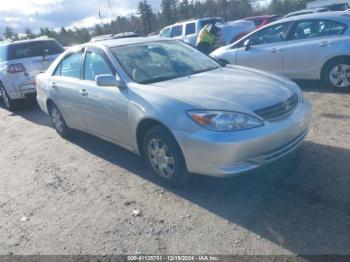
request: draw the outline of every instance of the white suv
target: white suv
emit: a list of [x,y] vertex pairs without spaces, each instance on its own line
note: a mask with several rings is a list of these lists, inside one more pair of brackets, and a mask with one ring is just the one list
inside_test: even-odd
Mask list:
[[21,100],[35,98],[36,94],[35,83],[35,76],[39,73],[45,71],[58,55],[64,51],[61,45],[55,39],[48,39],[38,40],[29,40],[12,42],[10,41],[0,43],[0,91],[5,105],[8,110],[15,110]]
[[229,44],[235,41],[239,37],[248,33],[254,30],[255,26],[253,22],[249,21],[240,20],[232,22],[226,24],[223,18],[217,17],[212,18],[208,18],[193,20],[182,21],[166,27],[160,32],[159,37],[167,37],[176,39],[181,40],[195,47],[199,33],[205,25],[210,24],[215,24],[222,29],[216,44],[216,48],[217,47]]

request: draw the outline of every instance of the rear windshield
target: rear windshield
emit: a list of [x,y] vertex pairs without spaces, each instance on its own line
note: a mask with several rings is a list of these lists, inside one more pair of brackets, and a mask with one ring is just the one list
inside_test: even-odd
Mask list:
[[201,26],[204,27],[206,25],[211,24],[220,23],[224,24],[225,23],[223,19],[221,18],[215,18],[211,19],[208,19],[201,21]]
[[0,61],[8,60],[6,61],[12,60],[43,56],[59,54],[64,51],[62,47],[55,41],[50,40],[48,41],[35,41],[24,43],[12,44],[0,47]]

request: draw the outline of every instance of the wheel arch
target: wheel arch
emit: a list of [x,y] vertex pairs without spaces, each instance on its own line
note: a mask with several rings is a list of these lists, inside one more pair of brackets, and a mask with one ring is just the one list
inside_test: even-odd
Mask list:
[[46,106],[48,114],[51,116],[51,110],[53,105],[57,106],[55,102],[50,98],[48,98],[46,102]]
[[324,75],[325,71],[327,68],[327,66],[335,61],[344,59],[348,59],[350,63],[350,55],[339,55],[328,59],[323,65],[320,73],[320,79],[322,80],[324,79]]
[[160,121],[150,117],[149,117],[141,120],[138,124],[136,130],[136,136],[137,148],[138,150],[140,155],[143,155],[143,141],[146,134],[150,129],[157,126],[161,126],[168,130],[179,146],[181,148],[177,140],[168,127]]

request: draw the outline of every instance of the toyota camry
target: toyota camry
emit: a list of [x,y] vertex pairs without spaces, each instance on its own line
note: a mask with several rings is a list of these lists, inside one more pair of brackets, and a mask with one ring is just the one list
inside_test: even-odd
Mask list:
[[78,129],[114,143],[144,157],[153,173],[164,183],[175,185],[183,184],[191,173],[220,177],[231,176],[244,173],[286,155],[295,149],[303,142],[308,130],[311,110],[311,106],[295,83],[278,75],[238,66],[221,66],[214,60],[181,41],[156,38],[130,38],[93,42],[70,48],[56,59],[47,71],[36,78],[37,98],[40,108],[51,117],[54,126],[61,137],[66,137],[72,129]]

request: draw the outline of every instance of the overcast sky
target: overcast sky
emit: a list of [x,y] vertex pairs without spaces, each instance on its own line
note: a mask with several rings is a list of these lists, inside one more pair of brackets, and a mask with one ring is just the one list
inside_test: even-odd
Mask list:
[[[7,25],[11,27],[18,33],[22,33],[26,27],[27,27],[35,31],[42,27],[47,27],[57,29],[63,26],[66,27],[71,27],[80,26],[89,27],[93,26],[97,23],[101,23],[99,16],[99,9],[101,10],[101,14],[105,21],[109,21],[113,17],[120,15],[126,16],[136,12],[136,6],[140,0],[110,0],[112,6],[112,10],[106,7],[106,0],[1,0],[0,9],[0,36]],[[148,0],[155,10],[159,10],[161,0]],[[259,0],[263,2],[268,2],[271,0]]]
[[[112,17],[112,11],[114,16],[119,15],[127,15],[136,11],[136,6],[139,0],[110,0],[113,10],[113,11],[105,7],[104,0],[2,0],[0,6],[0,29],[2,33],[4,29],[7,26],[14,28],[16,32],[21,33],[25,27],[28,27],[35,31],[42,27],[60,28],[62,26],[91,26],[99,22],[99,9],[101,9],[101,14],[106,20]],[[155,9],[159,9],[160,0],[150,0],[150,2]]]

